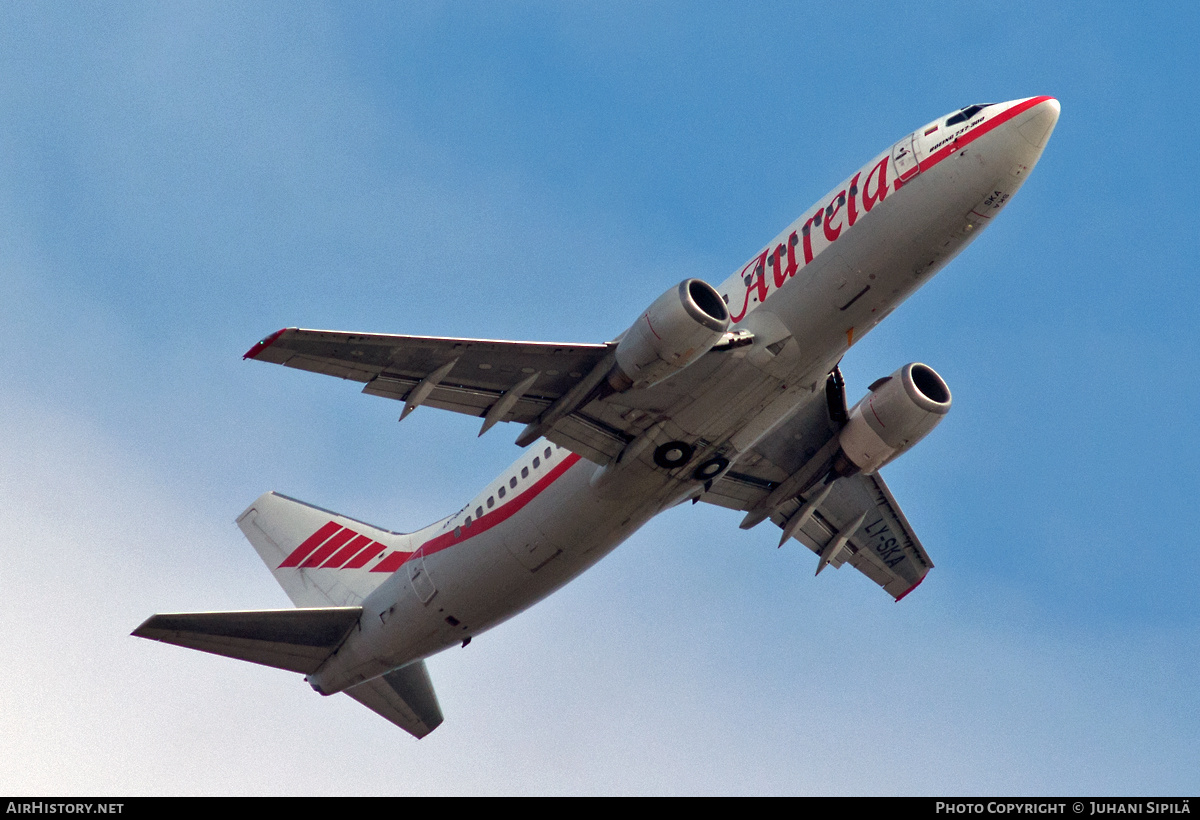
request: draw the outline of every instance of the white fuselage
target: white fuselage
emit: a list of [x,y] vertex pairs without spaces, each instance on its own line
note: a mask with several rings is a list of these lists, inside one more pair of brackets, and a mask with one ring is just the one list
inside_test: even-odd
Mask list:
[[[808,210],[717,289],[726,301],[735,330],[751,330],[756,341],[744,349],[705,357],[684,370],[705,369],[700,391],[692,385],[672,401],[667,431],[671,439],[695,443],[698,458],[718,452],[732,463],[793,411],[800,399],[823,387],[826,376],[848,349],[967,245],[1015,193],[1037,161],[1058,116],[1058,102],[1045,96],[988,106],[955,124],[953,114],[926,125],[870,161]],[[334,693],[469,639],[535,603],[597,562],[656,514],[704,491],[704,481],[689,471],[663,470],[635,440],[619,463],[603,468],[555,445],[540,441],[458,513],[408,536],[410,553],[364,601],[360,625],[308,681],[320,692]],[[668,396],[674,376],[661,386]]]

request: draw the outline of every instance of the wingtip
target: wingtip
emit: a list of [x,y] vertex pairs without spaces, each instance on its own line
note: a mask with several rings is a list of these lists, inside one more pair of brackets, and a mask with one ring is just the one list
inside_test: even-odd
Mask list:
[[260,353],[276,341],[288,328],[283,328],[269,335],[258,342],[243,355],[243,360],[256,358]]
[[129,634],[133,637],[146,638],[151,637],[146,633],[157,616],[158,615],[152,615],[146,619],[134,630]]
[[899,603],[903,599],[920,585],[924,581],[928,574],[927,572],[914,584],[895,598],[895,602]]

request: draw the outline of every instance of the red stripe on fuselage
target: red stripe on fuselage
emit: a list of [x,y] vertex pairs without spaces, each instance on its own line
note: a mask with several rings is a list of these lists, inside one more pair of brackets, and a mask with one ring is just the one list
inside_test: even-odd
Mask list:
[[319,529],[303,542],[280,564],[278,568],[286,568],[296,566],[329,537],[342,528],[336,522],[330,521]]
[[393,572],[409,559],[414,554],[411,552],[397,551],[387,556],[378,564],[369,571],[373,572]]
[[[859,194],[851,193],[847,200],[848,220],[832,237],[828,231],[831,215],[827,210],[840,200],[838,194],[825,209],[819,208],[807,218],[799,232],[803,235],[804,267],[808,266],[846,233],[842,228],[851,228],[864,218],[874,206],[885,199],[889,192],[896,192],[921,180],[920,172],[929,171],[942,160],[961,150],[1000,125],[1044,102],[1055,99],[1049,96],[1039,96],[1022,102],[990,118],[986,118],[973,128],[967,126],[968,130],[920,162],[905,179],[893,178],[889,183],[885,181],[889,169],[896,170],[894,159],[889,155],[874,160],[851,179],[851,191],[865,170],[867,177]],[[740,323],[749,311],[752,298],[761,305],[783,285],[778,282],[773,290],[768,284],[763,267],[770,251],[769,247],[744,266],[736,278],[741,280],[745,288],[741,311],[735,314],[731,311],[731,323]],[[827,240],[825,246],[815,251],[812,246],[813,231],[805,229],[813,227],[816,219],[823,216],[821,232]],[[869,189],[877,171],[879,175],[877,193],[872,195]],[[856,198],[861,195],[863,212],[859,215]],[[735,284],[729,296],[731,300],[740,286]],[[756,271],[747,278],[747,274],[752,268]],[[800,268],[791,275],[799,275]]]
[[[458,535],[453,531],[441,534],[427,541],[417,549],[427,556],[480,535],[508,519],[528,504],[580,460],[580,455],[571,452],[556,466],[529,488],[512,499],[474,521],[469,528],[462,527],[457,528],[462,534]],[[394,571],[415,553],[393,553],[370,571],[375,572],[387,572]]]
[[995,128],[1035,106],[1052,99],[1049,95],[1032,98],[1012,107],[983,122],[976,128],[968,131],[950,143],[929,156],[919,164],[920,171],[924,172],[946,158],[963,149],[972,142],[988,133]]

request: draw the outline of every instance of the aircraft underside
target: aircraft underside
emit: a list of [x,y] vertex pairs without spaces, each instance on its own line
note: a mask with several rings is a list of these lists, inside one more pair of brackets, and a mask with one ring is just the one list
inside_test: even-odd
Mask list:
[[525,425],[516,442],[528,448],[512,466],[456,513],[415,533],[394,533],[271,492],[261,496],[237,522],[299,610],[155,615],[133,634],[299,672],[322,694],[345,692],[419,738],[443,720],[423,659],[450,646],[464,644],[575,578],[662,510],[689,500],[738,509],[745,529],[768,519],[816,554],[815,572],[850,564],[899,601],[925,579],[932,562],[878,471],[929,433],[950,409],[950,389],[932,367],[914,362],[873,383],[860,402],[848,406],[839,362],[846,351],[980,234],[1026,180],[1058,121],[1058,101],[1039,96],[996,105],[971,106],[928,124],[894,144],[830,192],[718,287],[691,278],[668,290],[608,344],[551,344],[284,329],[260,341],[245,357],[360,381],[364,392],[405,402],[401,419],[423,405],[480,417],[482,434],[504,421]]

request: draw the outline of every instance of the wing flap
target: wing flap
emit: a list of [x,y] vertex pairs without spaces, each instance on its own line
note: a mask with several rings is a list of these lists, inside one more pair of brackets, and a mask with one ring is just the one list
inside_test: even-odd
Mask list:
[[770,493],[776,483],[767,479],[732,470],[712,485],[711,489],[701,496],[700,500],[734,510],[749,510]]
[[[503,391],[443,382],[436,386],[422,404],[436,408],[473,416],[483,417],[492,405],[501,399]],[[404,401],[421,380],[417,378],[403,378],[391,376],[377,376],[368,381],[361,392],[366,394]],[[499,420],[528,423],[536,419],[552,402],[553,398],[525,393]]]
[[[848,562],[898,600],[922,581],[933,565],[880,475],[858,475],[834,481],[829,493],[804,524],[792,536],[825,560],[825,550],[835,547],[838,535],[846,535],[846,542],[827,561],[835,569]],[[771,518],[779,527],[785,527],[792,516],[799,514],[804,501],[796,499],[782,506]],[[843,529],[851,525],[865,513],[861,523],[850,532],[843,534]]]
[[561,419],[545,434],[547,439],[597,464],[605,464],[616,458],[628,443],[631,437],[586,414],[576,412]]
[[[823,486],[818,480],[827,473],[837,448],[840,425],[831,418],[826,394],[818,390],[795,413],[760,441],[702,495],[700,500],[749,513],[747,527],[767,516],[781,529],[795,523],[793,537],[822,558],[817,567],[827,565],[837,568],[848,562],[898,600],[919,584],[933,564],[881,476],[859,474],[835,480],[824,497],[816,500]],[[794,516],[804,515],[805,501],[813,498],[815,506],[799,524]],[[818,483],[805,490],[816,479]]]

